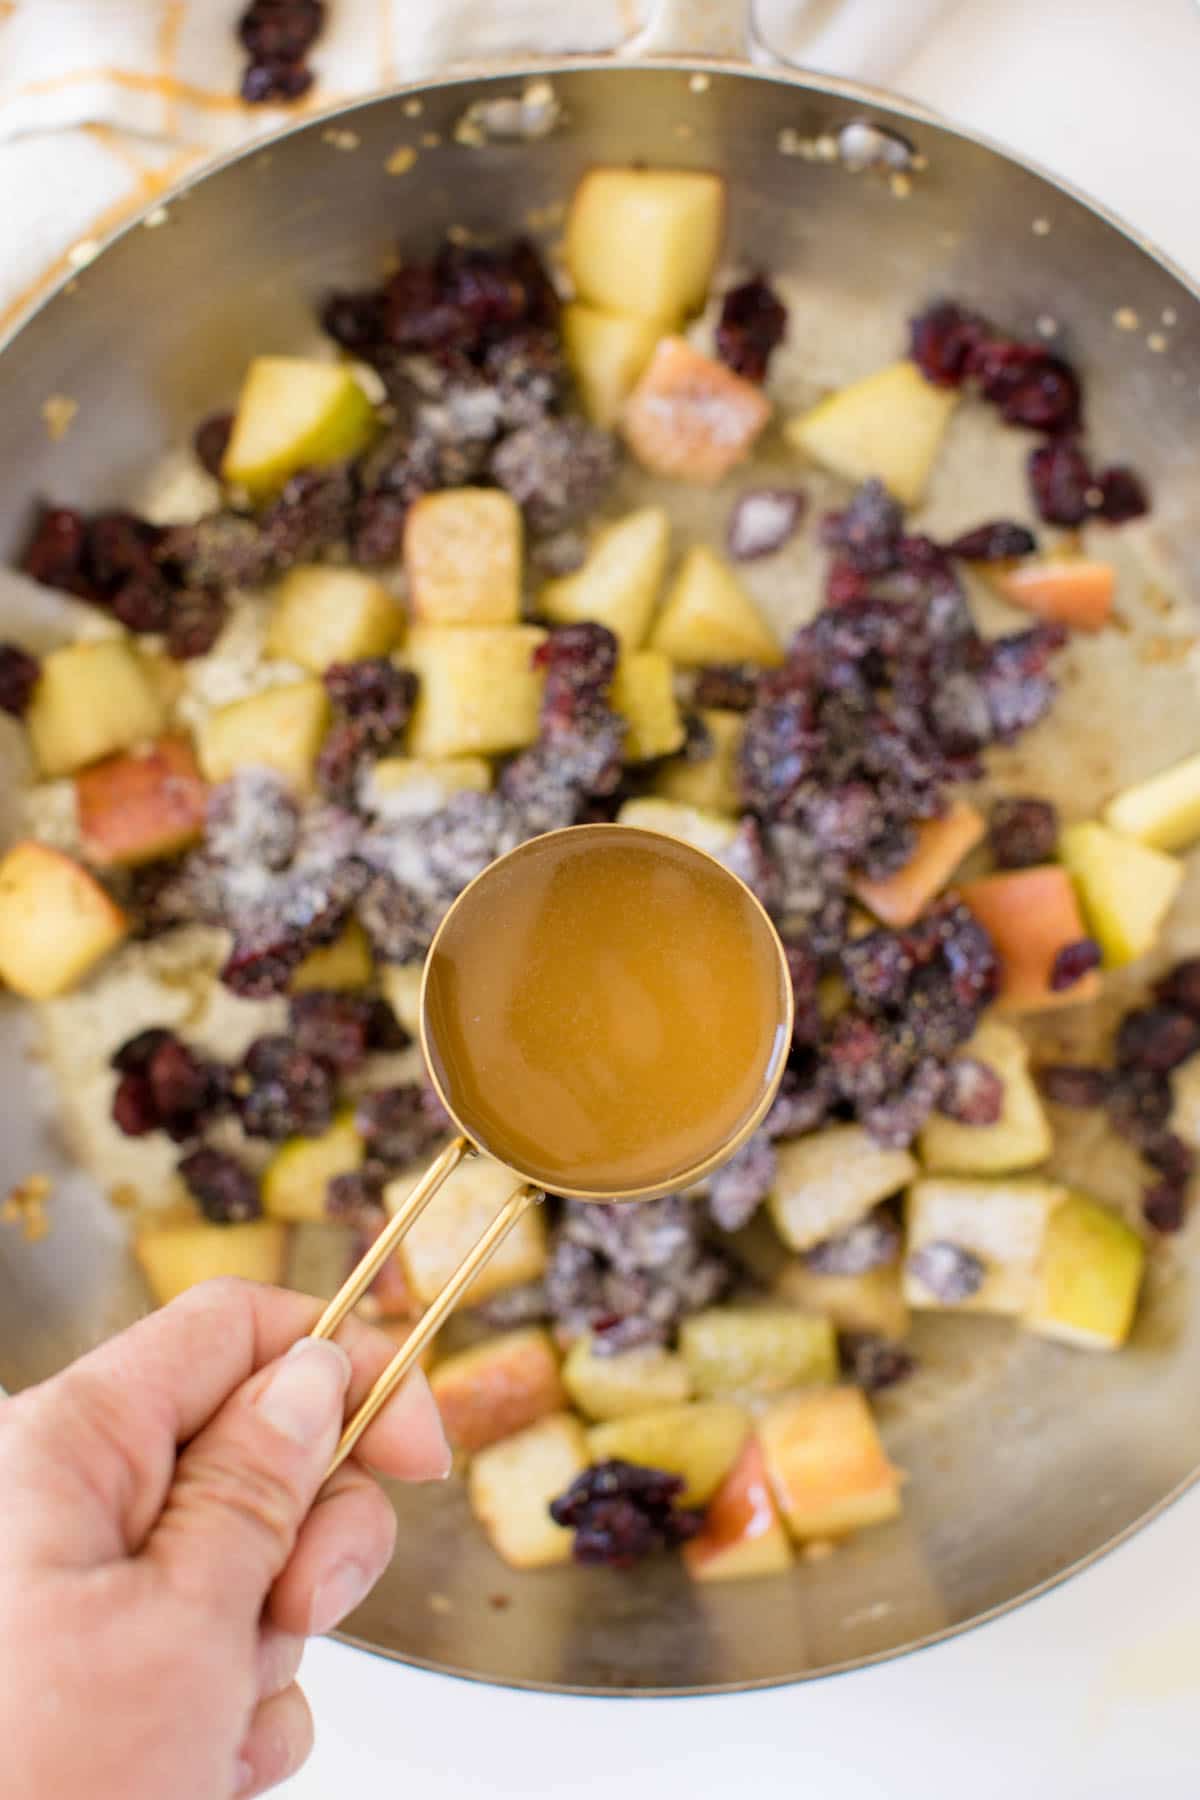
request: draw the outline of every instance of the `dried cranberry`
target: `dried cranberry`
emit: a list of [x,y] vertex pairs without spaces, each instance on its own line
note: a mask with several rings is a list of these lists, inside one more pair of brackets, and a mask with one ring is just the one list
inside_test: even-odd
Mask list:
[[1178,1008],[1200,1020],[1200,956],[1179,962],[1155,986],[1156,997],[1164,1004]]
[[553,1521],[574,1531],[573,1557],[578,1562],[626,1569],[650,1554],[679,1545],[699,1533],[704,1517],[700,1510],[682,1509],[677,1502],[685,1486],[681,1477],[616,1460],[594,1464],[575,1479],[565,1493],[549,1504]]
[[1043,1066],[1037,1073],[1038,1084],[1045,1097],[1053,1103],[1074,1108],[1088,1109],[1101,1107],[1107,1103],[1112,1087],[1112,1078],[1108,1071],[1099,1067],[1063,1064]]
[[1056,694],[1056,684],[1047,669],[1051,656],[1065,645],[1067,635],[1064,627],[1041,626],[993,640],[988,647],[986,664],[981,676],[991,716],[994,734],[1000,742],[1009,742],[1039,721],[1049,709]]
[[25,716],[41,674],[40,663],[36,658],[16,645],[0,643],[0,709],[19,719]]
[[248,104],[289,103],[302,97],[312,85],[315,78],[313,72],[303,63],[274,60],[249,64],[245,71],[240,89],[241,98]]
[[763,1129],[771,1139],[798,1136],[815,1129],[825,1121],[837,1097],[835,1084],[828,1066],[811,1051],[795,1057],[786,1070],[779,1091],[764,1122]]
[[288,1021],[291,1038],[298,1050],[327,1064],[341,1075],[351,1073],[363,1064],[370,1048],[376,1004],[371,998],[340,991],[316,990],[293,995],[289,1003]]
[[1187,1195],[1185,1187],[1169,1180],[1161,1180],[1147,1187],[1142,1196],[1142,1212],[1145,1222],[1155,1231],[1164,1235],[1177,1233],[1185,1223]]
[[984,397],[997,406],[1005,423],[1047,433],[1066,432],[1079,426],[1081,396],[1078,380],[1070,366],[1062,359],[1049,354],[1040,346],[1022,344],[1013,340],[1001,340],[981,345],[971,359],[971,372],[979,376]]
[[1150,501],[1143,482],[1134,470],[1124,465],[1113,465],[1100,472],[1094,481],[1100,497],[1095,507],[1095,514],[1109,524],[1117,525],[1145,515],[1149,511]]
[[297,1045],[291,1037],[279,1034],[260,1037],[246,1051],[239,1074],[234,1083],[242,1125],[248,1135],[278,1142],[293,1136],[318,1136],[332,1123],[335,1095],[333,1076],[327,1063]]
[[1099,944],[1092,938],[1087,937],[1061,946],[1055,955],[1047,984],[1051,992],[1065,991],[1076,985],[1089,974],[1100,967],[1102,958]]
[[193,448],[198,461],[207,473],[218,479],[221,475],[224,458],[233,429],[234,415],[228,411],[210,415],[197,426],[193,435]]
[[365,742],[378,749],[386,748],[407,726],[417,694],[418,682],[413,671],[398,668],[385,657],[331,665],[325,672],[324,683],[331,700],[363,732]]
[[844,1368],[852,1381],[868,1393],[879,1392],[909,1378],[917,1368],[916,1359],[905,1346],[870,1332],[846,1332],[839,1334],[839,1351]]
[[326,1186],[325,1210],[328,1217],[340,1223],[356,1223],[375,1214],[381,1204],[384,1183],[382,1172],[374,1168],[365,1168],[359,1170],[347,1171],[330,1178]]
[[150,1027],[122,1045],[112,1057],[112,1066],[121,1076],[113,1100],[113,1120],[126,1135],[139,1136],[156,1129],[164,1130],[177,1141],[186,1141],[226,1107],[226,1090],[223,1071],[188,1047],[170,1030]]
[[842,971],[854,997],[867,1006],[898,1006],[902,1003],[915,965],[913,956],[902,935],[880,928],[854,939],[843,948],[841,955]]
[[383,339],[385,311],[382,294],[373,290],[368,292],[335,292],[328,297],[321,310],[321,324],[325,332],[344,348],[355,353],[369,353]]
[[124,1135],[132,1137],[144,1136],[160,1128],[161,1121],[150,1083],[145,1075],[127,1072],[118,1082],[114,1091],[111,1112],[113,1122]]
[[309,950],[303,936],[283,929],[278,935],[241,937],[235,934],[233,946],[220,973],[220,979],[234,994],[247,999],[267,998],[284,992]]
[[937,386],[958,387],[966,375],[969,355],[987,334],[987,325],[981,317],[950,301],[939,301],[910,321],[910,354],[926,379]]
[[93,580],[104,596],[110,600],[124,583],[135,579],[144,583],[162,581],[154,555],[161,542],[161,532],[133,514],[121,510],[95,515],[87,525],[87,561]]
[[1037,541],[1032,531],[1022,525],[1009,521],[1000,520],[986,523],[960,535],[944,546],[946,554],[970,562],[988,563],[1026,556],[1037,551]]
[[166,648],[168,655],[177,660],[190,660],[207,654],[214,646],[224,627],[228,611],[226,599],[218,589],[210,587],[183,587],[170,596],[166,625]]
[[736,373],[751,381],[762,382],[765,378],[770,357],[784,338],[787,326],[787,308],[762,275],[758,275],[729,290],[723,299],[715,333],[717,357]]
[[946,1084],[938,1102],[939,1111],[959,1123],[971,1126],[985,1127],[996,1123],[1002,1117],[1005,1094],[1004,1081],[994,1069],[976,1058],[962,1057],[951,1062],[947,1070]]
[[886,1210],[877,1209],[840,1235],[825,1240],[808,1251],[803,1259],[808,1267],[819,1274],[851,1277],[863,1275],[876,1268],[891,1264],[898,1259],[901,1243],[901,1234],[895,1221]]
[[214,1223],[228,1224],[245,1222],[260,1216],[262,1208],[258,1185],[252,1173],[232,1155],[209,1147],[200,1147],[182,1158],[178,1165],[179,1174],[198,1204],[205,1218]]
[[757,692],[758,670],[749,664],[735,665],[709,665],[697,672],[693,693],[693,701],[698,708],[744,712],[749,710],[755,703]]
[[773,1187],[776,1173],[776,1157],[769,1138],[763,1131],[753,1135],[710,1179],[708,1200],[709,1211],[717,1227],[728,1232],[735,1232],[747,1225]]
[[403,1168],[420,1159],[444,1132],[446,1120],[434,1093],[419,1082],[410,1082],[363,1094],[356,1104],[355,1121],[370,1159],[389,1168]]
[[120,1046],[110,1058],[110,1067],[121,1073],[146,1073],[150,1062],[159,1048],[174,1037],[173,1033],[163,1027],[149,1027],[138,1033]]
[[369,759],[371,745],[367,729],[356,720],[342,719],[333,724],[326,735],[318,755],[315,772],[317,787],[322,795],[339,805],[352,806],[356,803],[360,775]]
[[908,1273],[944,1304],[958,1304],[972,1297],[982,1287],[987,1272],[984,1263],[972,1252],[950,1241],[936,1240],[923,1245],[908,1256],[907,1265]]
[[1030,452],[1027,465],[1030,487],[1039,516],[1048,523],[1069,527],[1081,525],[1091,510],[1095,481],[1083,451],[1073,440],[1060,440],[1038,446]]
[[322,0],[252,0],[241,16],[237,28],[238,37],[249,53],[257,59],[279,59],[287,61],[302,58],[315,42],[323,27],[325,7]]
[[1164,1178],[1180,1185],[1186,1184],[1193,1172],[1195,1164],[1195,1154],[1189,1145],[1175,1133],[1167,1131],[1142,1147],[1142,1156]]
[[1059,829],[1057,811],[1050,802],[1027,796],[1010,796],[994,800],[990,810],[988,824],[988,843],[997,867],[1001,869],[1016,869],[1034,866],[1053,860],[1057,852]]
[[1115,1047],[1116,1062],[1121,1069],[1138,1069],[1165,1074],[1191,1056],[1200,1046],[1200,1022],[1182,1010],[1163,1005],[1153,1005],[1132,1010],[1124,1016],[1118,1031]]
[[1166,1128],[1172,1108],[1172,1096],[1167,1076],[1155,1071],[1140,1069],[1127,1069],[1116,1072],[1107,1101],[1109,1119],[1116,1131],[1140,1148],[1157,1140]]
[[726,540],[729,557],[735,561],[752,560],[772,554],[782,548],[798,527],[807,503],[805,493],[796,489],[764,488],[749,490],[739,496],[727,525]]
[[124,581],[111,597],[111,609],[118,621],[133,633],[161,633],[166,631],[171,609],[171,593],[165,582],[158,575],[148,578],[133,576]]
[[23,554],[20,565],[23,571],[39,584],[84,596],[89,595],[90,587],[84,568],[87,539],[86,521],[82,513],[74,509],[44,507],[39,516],[32,537]]
[[844,511],[826,516],[822,528],[822,538],[827,547],[837,550],[852,567],[865,574],[883,574],[897,567],[903,533],[903,512],[879,479],[871,478],[859,485]]
[[502,437],[489,462],[491,478],[514,498],[522,510],[531,531],[540,535],[552,535],[595,514],[617,471],[618,459],[614,438],[577,417],[550,417],[522,426]]

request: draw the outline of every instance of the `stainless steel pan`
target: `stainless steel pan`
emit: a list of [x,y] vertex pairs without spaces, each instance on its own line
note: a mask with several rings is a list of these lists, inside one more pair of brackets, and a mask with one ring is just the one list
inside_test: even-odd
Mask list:
[[[1189,627],[1143,598],[1143,569],[1187,595],[1199,592],[1200,300],[1188,282],[1101,210],[1000,151],[884,94],[707,54],[725,50],[726,7],[684,7],[704,54],[671,54],[660,28],[657,60],[586,60],[436,81],[362,102],[234,158],[171,197],[165,225],[134,224],[36,311],[0,356],[0,561],[11,561],[39,493],[96,507],[126,496],[150,461],[231,395],[252,353],[303,348],[313,337],[313,302],[327,287],[371,280],[394,243],[428,249],[451,223],[485,234],[553,228],[577,174],[596,160],[715,166],[729,179],[731,258],[787,275],[794,302],[796,392],[865,370],[902,346],[905,315],[933,292],[957,293],[1019,329],[1060,320],[1086,377],[1094,441],[1143,468],[1156,495],[1152,524],[1121,536],[1128,630],[1089,650],[1059,719],[1002,770],[1014,782],[1032,760],[1038,784],[1083,811],[1129,772],[1144,772],[1197,745],[1194,678],[1161,639]],[[626,1579],[571,1568],[517,1578],[493,1558],[457,1490],[399,1494],[400,1548],[389,1576],[352,1622],[352,1638],[401,1659],[494,1682],[602,1693],[694,1692],[791,1681],[891,1656],[1001,1611],[1102,1553],[1193,1481],[1200,1463],[1200,1321],[1189,1291],[1199,1243],[1194,1235],[1154,1267],[1149,1301],[1130,1352],[1108,1360],[1040,1344],[978,1321],[945,1321],[921,1332],[925,1374],[883,1413],[891,1449],[912,1476],[904,1519],[784,1578],[698,1590],[668,1563]],[[53,1235],[34,1247],[0,1231],[0,1379],[14,1387],[43,1377],[146,1305],[123,1248],[121,1223],[72,1170],[15,1008],[0,1020],[4,1186],[39,1168],[56,1174]],[[964,424],[957,480],[934,496],[934,510],[961,526],[1002,511],[1018,448],[972,442]],[[1117,1202],[1134,1195],[1134,1169],[1084,1131],[1063,1150],[1059,1165]],[[544,135],[487,137],[515,111],[487,105],[521,95],[531,78],[550,83],[559,121]],[[839,154],[844,126],[864,120],[900,140],[891,172],[853,172]],[[56,393],[79,405],[71,431],[51,442],[40,409]],[[679,513],[687,530],[706,532],[725,510],[709,496]],[[1196,881],[1181,907],[1180,944],[1200,940]],[[804,572],[770,598],[786,613]],[[0,595],[10,616],[25,601],[9,586]],[[544,126],[549,116],[536,92],[527,114]]]

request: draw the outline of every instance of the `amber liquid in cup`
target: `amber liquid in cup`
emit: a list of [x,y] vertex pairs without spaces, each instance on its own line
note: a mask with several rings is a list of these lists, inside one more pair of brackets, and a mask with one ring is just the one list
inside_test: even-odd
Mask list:
[[723,869],[690,847],[653,834],[601,826],[575,828],[532,841],[488,872],[486,929],[470,911],[470,891],[445,923],[430,959],[425,988],[426,1046],[433,1074],[474,1142],[546,1189],[630,1197],[664,1187],[731,1149],[756,1124],[777,1084],[788,1049],[786,971],[773,930],[754,898]]

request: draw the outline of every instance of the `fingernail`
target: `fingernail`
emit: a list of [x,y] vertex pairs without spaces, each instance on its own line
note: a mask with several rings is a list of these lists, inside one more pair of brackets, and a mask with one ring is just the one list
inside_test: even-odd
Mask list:
[[277,1366],[256,1401],[258,1411],[276,1431],[300,1445],[310,1445],[325,1438],[334,1424],[341,1421],[351,1373],[350,1359],[340,1346],[328,1340],[304,1339],[297,1342]]
[[347,1561],[338,1565],[316,1587],[310,1612],[309,1635],[320,1636],[332,1630],[365,1599],[376,1580],[357,1562]]
[[239,1756],[235,1765],[234,1794],[236,1800],[240,1800],[240,1797],[251,1793],[255,1787],[257,1779],[254,1766],[246,1757]]

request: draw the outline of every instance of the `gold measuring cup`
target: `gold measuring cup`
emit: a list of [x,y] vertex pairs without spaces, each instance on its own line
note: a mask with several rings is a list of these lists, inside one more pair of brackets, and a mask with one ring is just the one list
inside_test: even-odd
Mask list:
[[[621,1202],[655,1198],[695,1184],[734,1153],[760,1124],[779,1088],[792,1035],[794,1002],[786,958],[777,933],[760,903],[730,870],[699,849],[639,828],[601,824],[572,827],[531,840],[490,865],[464,889],[438,928],[426,960],[420,998],[420,1041],[431,1079],[458,1132],[417,1183],[321,1317],[312,1335],[331,1338],[440,1188],[464,1160],[483,1151],[510,1167],[522,1182],[425,1311],[345,1429],[331,1468],[339,1467],[424,1351],[470,1284],[521,1216],[549,1192],[584,1201]],[[447,1054],[447,999],[464,952],[495,944],[498,930],[513,929],[512,896],[535,907],[539,880],[548,879],[565,861],[587,856],[597,876],[619,856],[639,856],[638,868],[653,871],[657,861],[720,905],[721,917],[732,920],[736,902],[738,930],[730,938],[734,958],[720,978],[744,976],[766,996],[768,970],[773,998],[763,1001],[763,1014],[746,1067],[729,1069],[729,1113],[714,1116],[711,1135],[698,1151],[693,1128],[686,1166],[663,1163],[648,1177],[643,1167],[634,1185],[613,1179],[613,1169],[551,1168],[534,1152],[513,1154],[512,1145],[500,1142],[495,1114],[478,1100]],[[606,955],[606,920],[611,919],[614,944],[630,947],[629,916],[588,913],[589,948]],[[570,954],[570,926],[581,922],[567,910],[551,929],[563,932],[564,954]],[[635,932],[662,926],[649,904],[640,910]]]

